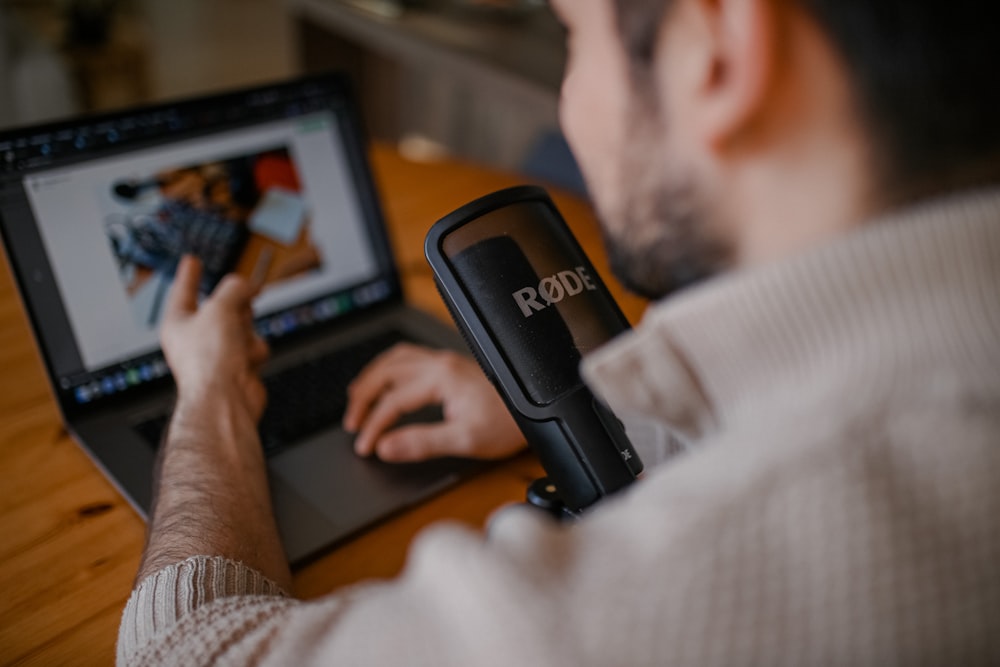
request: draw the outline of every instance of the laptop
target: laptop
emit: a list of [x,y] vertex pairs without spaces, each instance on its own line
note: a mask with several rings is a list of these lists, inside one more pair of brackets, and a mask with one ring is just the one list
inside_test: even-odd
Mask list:
[[[235,272],[264,285],[254,304],[255,329],[271,344],[272,357],[263,371],[270,402],[260,425],[274,507],[286,554],[294,565],[384,518],[442,491],[480,466],[457,458],[401,466],[355,456],[351,436],[340,428],[348,381],[378,353],[400,340],[463,351],[463,342],[451,328],[405,304],[349,87],[342,76],[332,74],[214,96],[0,133],[0,231],[57,401],[69,431],[144,519],[151,504],[153,464],[174,399],[173,385],[157,339],[164,301],[182,253],[199,254],[206,268],[199,291],[207,295],[225,273]],[[439,413],[411,416],[415,419],[441,418]]]

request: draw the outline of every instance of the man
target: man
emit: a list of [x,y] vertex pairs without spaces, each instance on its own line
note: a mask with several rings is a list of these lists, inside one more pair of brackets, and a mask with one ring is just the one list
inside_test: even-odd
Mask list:
[[[726,268],[732,270],[656,304],[638,329],[584,361],[583,374],[622,416],[652,419],[689,446],[688,452],[650,470],[646,478],[570,527],[558,527],[525,507],[501,511],[486,537],[455,527],[434,528],[418,539],[399,581],[362,585],[309,604],[287,598],[289,575],[269,516],[264,468],[254,426],[266,398],[254,370],[267,351],[250,329],[250,288],[230,277],[200,309],[196,305],[197,266],[184,264],[168,306],[162,341],[179,387],[139,582],[122,619],[119,662],[412,665],[1000,664],[1000,296],[1000,98],[993,83],[999,49],[978,2],[834,0],[559,0],[553,3],[567,26],[571,53],[563,91],[562,121],[602,216],[615,270],[636,290],[659,297]],[[520,447],[519,437],[481,378],[456,359],[410,348],[392,351],[355,382],[346,425],[359,431],[358,450],[395,460],[477,448],[500,440],[494,456]],[[430,400],[443,402],[447,420],[435,430],[386,432],[397,411]],[[474,390],[481,397],[479,410],[449,410]]]

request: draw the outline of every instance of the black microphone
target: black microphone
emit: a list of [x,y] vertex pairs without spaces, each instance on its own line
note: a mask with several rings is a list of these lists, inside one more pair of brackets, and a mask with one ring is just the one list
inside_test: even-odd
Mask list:
[[568,326],[556,307],[548,307],[548,301],[563,300],[571,290],[577,294],[583,291],[582,279],[574,272],[566,272],[574,277],[568,288],[556,279],[541,280],[515,239],[508,236],[498,236],[486,239],[459,252],[451,261],[454,270],[484,322],[489,326],[523,390],[534,403],[544,405],[579,384],[578,366],[582,358]]
[[621,424],[609,408],[595,398],[579,376],[581,355],[628,329],[628,323],[544,189],[524,186],[503,190],[470,203],[435,223],[426,238],[425,251],[440,292],[459,328],[487,376],[493,382],[546,471],[550,481],[564,505],[572,514],[633,482],[643,467]]

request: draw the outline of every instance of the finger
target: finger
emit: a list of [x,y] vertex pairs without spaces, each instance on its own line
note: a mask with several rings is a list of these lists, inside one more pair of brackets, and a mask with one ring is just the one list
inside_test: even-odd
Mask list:
[[211,298],[216,303],[240,311],[248,307],[253,297],[253,289],[245,279],[235,274],[227,274],[220,282],[214,291]]
[[362,426],[355,442],[355,451],[362,456],[370,455],[374,450],[375,443],[382,434],[396,424],[401,417],[420,408],[441,402],[432,385],[416,382],[410,382],[383,394],[368,415]]
[[202,271],[201,261],[190,255],[185,255],[181,260],[177,268],[174,279],[168,294],[164,312],[165,320],[177,319],[195,312],[198,306],[198,292]]
[[242,309],[241,318],[242,323],[246,331],[253,335],[258,335],[254,322],[254,314],[250,304],[246,304],[246,306]]
[[392,382],[390,374],[368,367],[348,386],[347,391],[348,402],[344,412],[343,426],[348,432],[357,433],[368,417],[370,411],[381,395],[391,387]]
[[417,371],[415,365],[420,358],[419,348],[405,344],[399,344],[382,353],[369,363],[347,387],[348,401],[343,421],[344,429],[350,432],[357,432],[366,420],[372,407],[393,384],[406,384]]
[[249,397],[251,408],[253,412],[254,419],[258,422],[266,407],[268,398],[266,387],[258,376],[253,378],[248,387]]
[[254,367],[258,367],[264,363],[270,356],[270,350],[268,345],[264,339],[256,334],[252,334],[249,347],[249,358],[251,363]]
[[394,463],[415,462],[442,456],[463,456],[468,454],[464,445],[465,440],[455,425],[446,421],[429,424],[417,424],[392,430],[382,435],[375,443],[374,451],[381,460]]

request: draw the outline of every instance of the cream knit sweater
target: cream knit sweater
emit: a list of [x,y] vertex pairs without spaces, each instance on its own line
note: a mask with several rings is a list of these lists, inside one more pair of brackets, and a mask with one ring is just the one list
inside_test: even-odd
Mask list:
[[118,647],[118,664],[407,665],[1000,665],[1000,191],[986,191],[930,202],[874,223],[819,250],[777,265],[721,277],[651,310],[640,328],[585,361],[585,376],[621,414],[659,420],[696,447],[654,469],[633,490],[607,501],[571,528],[557,527],[527,508],[499,512],[488,537],[448,524],[428,530],[413,544],[408,566],[398,581],[366,583],[307,604],[289,598],[258,574],[234,562],[200,555],[143,580],[124,609]]

